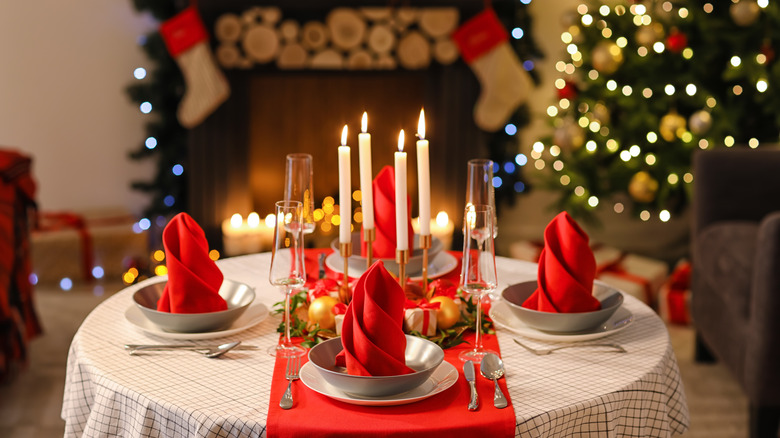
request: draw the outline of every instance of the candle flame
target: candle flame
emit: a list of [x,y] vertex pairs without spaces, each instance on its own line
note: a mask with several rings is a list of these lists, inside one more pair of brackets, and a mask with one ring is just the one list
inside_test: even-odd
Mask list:
[[437,225],[441,227],[445,227],[448,223],[449,221],[448,214],[444,211],[439,211],[437,215],[435,220]]
[[256,228],[260,225],[260,220],[259,216],[256,212],[252,212],[248,215],[247,220],[247,225],[251,228]]
[[361,127],[361,132],[366,133],[367,131],[367,123],[368,121],[367,116],[367,112],[364,112],[362,116]]
[[231,216],[230,220],[230,224],[232,228],[240,228],[243,222],[243,217],[238,213],[236,213]]
[[269,213],[265,218],[265,223],[268,228],[274,228],[276,220],[276,217],[273,215],[275,214]]
[[399,134],[398,143],[398,148],[399,152],[403,152],[404,144],[404,131],[405,130],[401,129]]
[[425,139],[425,124],[424,113],[424,109],[421,109],[418,125],[418,136],[420,140]]
[[347,137],[348,129],[347,125],[345,125],[342,131],[341,141],[341,145],[344,146],[346,146],[347,141]]
[[473,204],[469,203],[467,205],[466,218],[465,218],[467,225],[469,229],[473,229],[476,225],[476,212]]

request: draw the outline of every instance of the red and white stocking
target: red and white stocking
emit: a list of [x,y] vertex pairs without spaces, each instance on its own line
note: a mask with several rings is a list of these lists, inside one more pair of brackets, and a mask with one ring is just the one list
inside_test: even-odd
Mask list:
[[493,132],[501,128],[511,115],[527,98],[532,86],[532,81],[529,74],[522,66],[516,54],[508,42],[508,34],[493,10],[488,8],[462,25],[454,32],[452,37],[459,49],[464,60],[475,73],[482,87],[482,91],[474,108],[474,119],[478,127],[486,131]]
[[229,85],[222,72],[216,65],[208,44],[208,34],[195,7],[191,6],[160,25],[160,32],[170,54],[174,58],[181,69],[185,82],[186,90],[177,110],[177,117],[182,126],[191,128],[199,124],[223,102],[227,99],[230,93]]

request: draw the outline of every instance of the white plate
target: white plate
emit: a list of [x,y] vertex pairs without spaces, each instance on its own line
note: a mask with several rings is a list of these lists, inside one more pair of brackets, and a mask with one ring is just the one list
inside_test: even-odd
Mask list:
[[158,327],[146,318],[137,306],[133,305],[128,308],[125,313],[125,319],[138,329],[146,333],[164,338],[171,339],[199,340],[217,338],[232,335],[248,329],[258,324],[268,317],[269,312],[267,307],[261,303],[254,303],[246,309],[246,310],[228,329],[217,331],[197,333],[168,332]]
[[[442,251],[429,263],[428,278],[433,279],[447,274],[457,267],[458,261],[456,257],[446,251]],[[326,264],[328,268],[336,272],[343,272],[344,267],[342,257],[337,253],[333,251],[326,259]],[[364,273],[366,269],[355,269],[351,266],[349,271],[350,277],[356,278]],[[422,281],[422,272],[409,273],[411,281]]]
[[622,330],[629,326],[634,319],[633,315],[629,310],[622,306],[601,326],[583,332],[567,333],[554,333],[542,331],[532,328],[527,325],[513,314],[511,310],[505,302],[499,300],[493,303],[489,312],[489,315],[493,322],[499,326],[518,334],[537,340],[559,342],[576,342],[597,339],[613,334]]
[[308,388],[325,396],[345,403],[366,406],[392,406],[413,403],[430,397],[449,389],[458,379],[459,374],[455,366],[444,360],[428,379],[420,386],[404,393],[382,397],[361,397],[347,394],[329,384],[313,365],[307,362],[300,370],[300,379]]

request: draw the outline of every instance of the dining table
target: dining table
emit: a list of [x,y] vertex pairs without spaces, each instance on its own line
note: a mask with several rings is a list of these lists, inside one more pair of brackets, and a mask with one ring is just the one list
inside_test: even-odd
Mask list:
[[[83,321],[70,346],[61,416],[66,422],[65,437],[125,436],[130,437],[262,437],[276,434],[269,426],[269,410],[280,402],[271,396],[276,360],[266,350],[279,342],[280,315],[270,311],[285,295],[268,281],[271,253],[261,253],[220,259],[217,263],[225,278],[251,286],[256,294],[253,304],[231,327],[214,332],[188,334],[162,331],[143,318],[133,301],[133,293],[158,278],[153,278],[125,287],[96,307]],[[511,285],[536,279],[537,264],[500,256],[495,258],[499,285],[492,299],[489,313],[506,372],[503,381],[511,404],[505,411],[514,416],[514,437],[582,436],[616,436],[663,437],[685,433],[690,423],[684,387],[666,326],[652,308],[626,293],[613,328],[575,334],[552,334],[532,329],[516,319],[500,297],[500,291]],[[157,352],[129,356],[124,344],[220,344],[238,340],[257,349],[233,350],[218,358],[210,359],[191,351]],[[461,364],[455,358],[452,364],[458,371],[457,379],[448,389],[408,406],[429,406],[449,400],[447,392],[468,391]],[[596,348],[565,348],[540,357],[518,345],[515,340],[536,349],[599,342],[619,344],[626,353],[607,352]],[[458,252],[443,252],[429,276],[457,276]],[[394,411],[385,405],[360,406],[333,400],[340,410],[360,409],[360,414],[377,418]],[[400,419],[383,436],[422,436]],[[294,384],[294,397],[311,401],[320,395],[298,380]],[[481,394],[482,410],[492,409],[492,381]],[[306,257],[312,260],[332,250],[307,250]],[[464,402],[460,416],[473,415]],[[314,431],[318,418],[311,418]]]

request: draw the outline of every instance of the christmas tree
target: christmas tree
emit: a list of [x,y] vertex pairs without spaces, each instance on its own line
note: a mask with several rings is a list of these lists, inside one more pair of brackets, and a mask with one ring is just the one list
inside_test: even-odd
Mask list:
[[532,154],[537,169],[542,169],[549,186],[562,193],[557,206],[581,217],[588,217],[601,203],[618,213],[630,211],[646,221],[655,216],[664,222],[684,210],[689,203],[694,176],[690,167],[695,151],[718,147],[757,146],[778,140],[780,92],[774,85],[780,83],[780,65],[776,61],[773,49],[780,40],[780,7],[767,1],[737,0],[730,2],[679,1],[661,1],[584,3],[564,19],[567,27],[561,36],[569,58],[559,61],[555,68],[563,75],[555,81],[559,101],[546,109],[553,123],[553,135],[534,144]]

